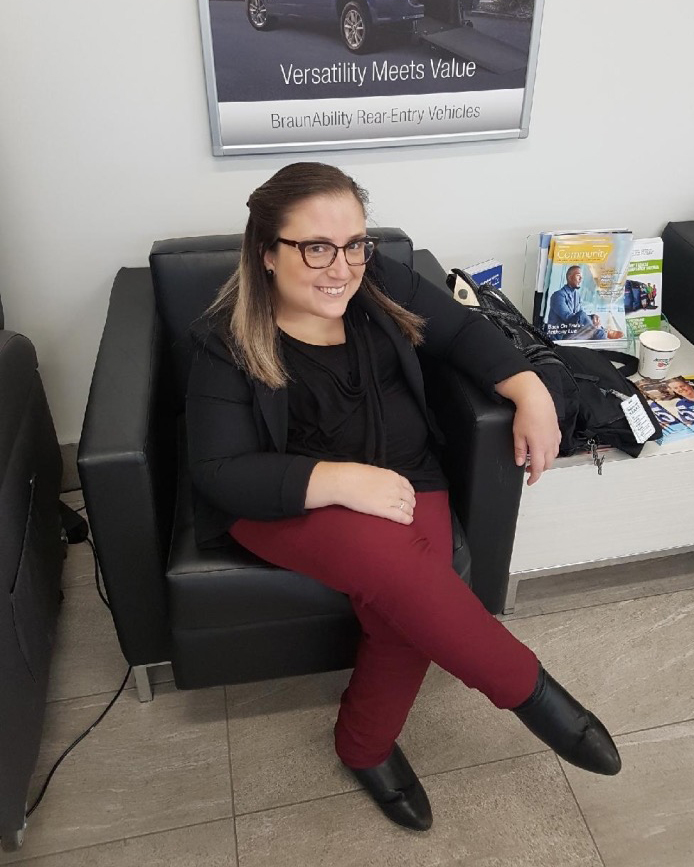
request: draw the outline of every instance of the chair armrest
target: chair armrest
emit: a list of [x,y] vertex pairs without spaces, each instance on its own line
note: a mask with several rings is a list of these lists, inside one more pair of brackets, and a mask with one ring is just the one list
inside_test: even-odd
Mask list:
[[414,251],[413,256],[413,269],[423,277],[434,285],[438,286],[450,296],[451,292],[446,284],[446,272],[432,253],[427,249],[419,249]]
[[[421,359],[428,402],[445,437],[446,444],[442,458],[445,472],[451,487],[451,501],[461,521],[470,548],[472,589],[492,614],[502,612],[507,588],[524,473],[515,463],[512,431],[513,405],[507,401],[497,403],[484,394],[468,377],[449,366],[436,363],[422,354]],[[446,273],[429,250],[417,250],[414,254],[414,269],[433,284],[450,293],[445,283]]]
[[428,403],[433,410],[446,441],[442,457],[442,464],[450,485],[452,503],[460,519],[469,544],[471,557],[471,587],[489,611],[494,614],[501,613],[505,599],[524,474],[523,469],[515,464],[512,432],[513,406],[510,402],[495,403],[466,376],[447,365],[424,364]]
[[121,646],[128,663],[136,666],[170,659],[166,588],[164,576],[170,538],[176,479],[176,425],[166,372],[167,362],[163,326],[158,316],[149,268],[123,269],[118,273],[114,284],[91,385],[78,453],[78,467],[95,545]]
[[24,420],[25,411],[36,375],[37,367],[37,360],[33,344],[25,337],[8,330],[0,330],[0,489],[9,459],[17,439],[20,428]]
[[[0,330],[0,591],[9,594],[12,589],[23,592],[16,584],[25,551],[24,574],[32,574],[37,596],[28,608],[41,610],[41,601],[51,593],[54,585],[56,599],[62,556],[60,541],[60,522],[58,509],[62,463],[54,428],[40,376],[34,346],[26,337],[7,330]],[[24,613],[17,609],[15,626],[19,625]],[[34,530],[42,538],[39,544],[33,535]]]

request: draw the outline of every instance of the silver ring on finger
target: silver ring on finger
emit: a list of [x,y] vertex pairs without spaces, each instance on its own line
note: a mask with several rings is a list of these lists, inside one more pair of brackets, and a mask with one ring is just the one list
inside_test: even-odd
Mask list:
[[405,501],[403,500],[401,500],[398,508],[402,511],[404,510],[405,506]]

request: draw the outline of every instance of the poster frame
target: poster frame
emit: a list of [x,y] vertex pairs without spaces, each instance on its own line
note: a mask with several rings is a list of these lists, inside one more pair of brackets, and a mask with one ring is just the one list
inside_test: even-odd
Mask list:
[[200,26],[213,155],[223,157],[229,156],[300,152],[333,151],[426,145],[513,139],[523,139],[528,137],[536,74],[542,21],[545,0],[535,0],[529,47],[528,62],[519,128],[476,132],[431,134],[418,136],[387,137],[358,140],[303,142],[281,142],[265,144],[224,145],[222,135],[222,129],[217,90],[209,0],[198,0]]

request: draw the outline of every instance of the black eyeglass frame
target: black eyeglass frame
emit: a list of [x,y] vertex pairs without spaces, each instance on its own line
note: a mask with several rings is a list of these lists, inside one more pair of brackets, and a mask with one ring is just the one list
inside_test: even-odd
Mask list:
[[[342,250],[348,265],[355,267],[367,263],[373,255],[378,244],[381,239],[373,236],[364,236],[362,237],[353,239],[345,245],[339,246],[331,242],[314,239],[300,242],[278,237],[277,241],[289,246],[297,248],[301,254],[304,264],[308,267],[317,270],[328,268],[332,266],[336,259],[339,251]],[[319,244],[333,249],[333,256],[329,263],[322,265],[314,265],[309,263],[306,258],[305,251],[307,247]],[[365,246],[365,251],[369,248],[371,252],[365,257],[364,262],[357,265],[348,261],[346,256],[348,246],[358,242],[366,242],[371,245],[370,248]]]

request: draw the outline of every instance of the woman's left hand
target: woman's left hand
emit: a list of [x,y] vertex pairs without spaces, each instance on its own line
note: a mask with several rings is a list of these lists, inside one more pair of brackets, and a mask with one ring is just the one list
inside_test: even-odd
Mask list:
[[529,474],[527,485],[531,485],[538,481],[544,471],[550,468],[558,453],[561,437],[554,403],[548,391],[537,375],[523,372],[498,384],[496,390],[504,396],[514,401],[516,408],[513,425],[514,447],[515,461],[518,466],[525,464],[529,456],[529,464],[526,470]]
[[522,466],[530,456],[526,470],[529,474],[527,484],[531,485],[538,481],[544,471],[551,467],[558,453],[561,436],[553,401],[547,392],[547,400],[535,400],[517,405],[513,426],[514,450],[517,465]]

